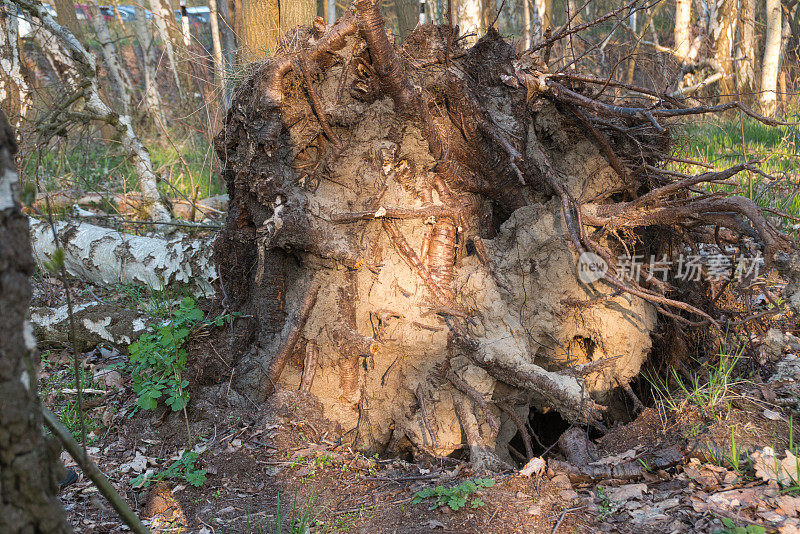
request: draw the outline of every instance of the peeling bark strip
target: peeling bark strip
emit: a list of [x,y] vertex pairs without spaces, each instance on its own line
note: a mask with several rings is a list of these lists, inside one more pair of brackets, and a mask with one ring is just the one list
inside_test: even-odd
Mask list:
[[[181,238],[164,239],[129,235],[113,230],[89,224],[59,221],[55,223],[61,246],[64,251],[65,266],[70,274],[99,285],[111,285],[119,283],[131,283],[144,285],[155,290],[161,290],[170,285],[180,284],[190,287],[200,295],[211,295],[214,291],[212,284],[217,277],[215,267],[211,259],[212,250],[205,241]],[[46,222],[31,219],[30,232],[35,259],[40,268],[50,259],[58,246],[54,241],[51,229]]]
[[31,327],[25,319],[30,298],[29,278],[33,270],[26,218],[20,211],[15,195],[18,177],[13,165],[13,155],[16,150],[14,134],[1,110],[0,113],[0,311],[0,434],[0,532],[9,533],[27,532],[60,533],[70,532],[57,496],[58,482],[64,474],[58,458],[59,449],[54,440],[45,438],[42,433],[42,419],[39,401],[36,396],[38,377],[39,358]]

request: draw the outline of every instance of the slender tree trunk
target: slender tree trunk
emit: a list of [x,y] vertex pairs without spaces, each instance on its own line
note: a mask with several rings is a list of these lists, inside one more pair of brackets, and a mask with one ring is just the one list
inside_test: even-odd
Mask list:
[[31,94],[27,83],[23,77],[21,71],[19,48],[19,35],[18,30],[19,18],[11,13],[15,13],[16,7],[3,1],[0,5],[0,59],[0,105],[15,126],[15,130],[19,130],[22,121],[25,117],[30,106]]
[[523,44],[525,51],[531,47],[531,26],[532,22],[531,13],[531,5],[530,0],[522,0],[523,16],[523,29],[522,33],[523,39]]
[[186,0],[180,0],[181,27],[181,31],[183,42],[184,47],[187,52],[191,47],[191,36],[188,13],[187,12]]
[[755,36],[755,16],[756,4],[755,0],[741,0],[741,6],[740,15],[741,25],[739,51],[738,56],[740,60],[737,65],[738,69],[737,83],[737,87],[740,94],[740,98],[750,105],[754,99],[754,95],[756,88],[755,64],[757,51]]
[[104,61],[108,75],[109,84],[119,107],[125,114],[129,114],[130,106],[130,96],[133,92],[130,80],[119,61],[118,53],[112,39],[104,17],[100,11],[95,0],[88,0],[87,5],[96,34],[101,47]]
[[[788,71],[792,68],[796,69],[798,65],[797,58],[798,47],[797,40],[800,34],[792,30],[791,20],[794,18],[796,27],[797,23],[798,5],[796,2],[790,12],[783,3],[784,13],[781,46],[778,74],[781,99],[785,106],[793,96],[789,91],[789,85],[788,81],[789,75]],[[790,61],[790,46],[794,37],[794,56]],[[796,70],[794,75],[796,77]]]
[[398,36],[401,41],[416,27],[419,21],[419,0],[395,0],[395,7],[398,23]]
[[59,25],[67,27],[79,40],[83,42],[83,32],[76,15],[75,6],[72,0],[54,0],[53,4],[57,14],[57,21]]
[[552,4],[551,0],[535,0],[536,16],[534,24],[537,39],[541,39],[547,28],[551,26],[551,16]]
[[713,61],[716,69],[723,74],[723,78],[719,81],[720,94],[720,102],[726,102],[731,100],[735,97],[734,82],[734,62],[732,57],[734,40],[737,24],[737,0],[716,0],[712,9],[710,31],[714,45]]
[[[478,36],[483,33],[483,27],[481,13],[481,0],[452,0],[454,13],[453,20],[454,24],[459,24],[462,34],[474,33]],[[478,37],[473,37],[466,40],[469,42],[475,42]]]
[[326,23],[331,26],[336,20],[336,0],[327,0],[326,5],[326,19],[327,17]]
[[241,0],[241,13],[239,33],[241,40],[239,51],[241,61],[246,63],[263,60],[274,52],[279,34],[279,9],[278,0]]
[[0,452],[0,533],[65,533],[71,531],[65,520],[63,510],[57,497],[58,481],[63,475],[63,469],[58,462],[60,449],[53,439],[46,439],[42,433],[42,417],[37,393],[38,371],[40,361],[31,327],[26,318],[31,294],[29,280],[33,270],[27,219],[21,212],[15,195],[18,190],[18,179],[13,162],[13,155],[16,150],[14,135],[4,114],[0,111],[0,244],[0,327],[3,333],[0,339]]
[[221,101],[224,101],[224,95],[226,94],[225,83],[225,65],[224,61],[219,23],[217,4],[217,0],[209,0],[210,20],[210,25],[212,40],[213,56],[214,60],[215,82],[216,87],[222,97]]
[[777,100],[777,81],[779,69],[782,29],[782,18],[780,0],[766,0],[766,39],[762,67],[760,103],[765,114],[771,115],[775,112]]
[[[230,15],[228,0],[217,0],[218,14],[218,19],[224,66],[223,75],[224,76],[233,71],[236,64],[236,42],[233,29],[233,20]],[[226,107],[230,103],[233,87],[231,83],[224,83],[225,90],[224,95],[225,103]]]
[[300,25],[310,24],[316,17],[316,0],[281,0],[279,3],[279,11],[280,31],[282,34]]
[[684,62],[688,59],[691,45],[691,38],[690,34],[691,28],[691,0],[676,0],[675,22],[674,31],[674,48],[677,56]]
[[145,84],[145,100],[147,105],[148,113],[153,114],[163,122],[162,105],[157,83],[157,62],[152,35],[148,26],[145,11],[142,7],[137,5],[135,8],[135,28],[140,45],[142,50],[143,66],[142,70]]
[[174,17],[169,0],[149,0],[150,8],[153,13],[153,20],[164,47],[179,95],[182,100],[185,94],[185,89],[182,83],[176,55],[179,44],[179,38],[175,30]]
[[695,6],[697,13],[698,25],[702,33],[706,34],[709,32],[711,15],[711,9],[708,0],[694,0]]
[[487,31],[495,19],[496,10],[498,4],[493,0],[481,0],[481,10],[483,34]]

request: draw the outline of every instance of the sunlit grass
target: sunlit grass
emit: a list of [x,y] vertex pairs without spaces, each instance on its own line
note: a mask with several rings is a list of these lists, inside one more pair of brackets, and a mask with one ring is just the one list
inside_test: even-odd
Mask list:
[[[768,126],[748,117],[741,118],[730,117],[725,119],[716,119],[689,121],[679,127],[675,133],[675,155],[696,160],[713,166],[715,170],[721,170],[739,163],[757,160],[759,169],[773,178],[769,178],[755,173],[742,172],[725,184],[710,184],[705,187],[712,191],[723,191],[751,198],[761,207],[776,210],[794,217],[800,217],[800,129],[796,126]],[[696,174],[707,171],[701,167],[672,162],[669,168],[689,174]],[[785,226],[790,227],[798,221],[784,219]],[[786,118],[792,122],[800,119],[797,114]],[[774,216],[772,211],[764,214]]]
[[[95,142],[83,143],[77,147],[62,143],[28,153],[23,159],[21,166],[22,179],[26,181],[36,181],[38,186],[50,191],[65,188],[78,188],[86,192],[103,193],[122,193],[138,190],[136,173],[129,159],[114,145],[109,146],[99,140]],[[166,197],[179,198],[183,195],[191,199],[200,199],[223,193],[224,186],[215,173],[216,157],[204,142],[188,142],[180,143],[176,141],[175,146],[152,142],[148,147],[153,168],[161,178],[159,189]]]

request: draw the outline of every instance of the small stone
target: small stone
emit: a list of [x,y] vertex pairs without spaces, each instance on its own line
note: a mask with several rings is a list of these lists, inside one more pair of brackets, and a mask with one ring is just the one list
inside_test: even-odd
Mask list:
[[541,515],[542,510],[540,505],[533,505],[526,511],[527,515],[533,516],[537,516]]
[[552,478],[552,484],[557,488],[567,489],[571,489],[572,485],[569,478],[566,474],[561,473]]
[[614,501],[626,501],[634,499],[641,499],[644,492],[646,492],[648,488],[646,484],[640,483],[638,484],[629,484],[616,487],[609,487],[605,488],[605,494],[608,499]]
[[564,500],[571,502],[580,498],[579,494],[573,490],[569,489],[570,490],[563,490],[559,492],[559,496]]

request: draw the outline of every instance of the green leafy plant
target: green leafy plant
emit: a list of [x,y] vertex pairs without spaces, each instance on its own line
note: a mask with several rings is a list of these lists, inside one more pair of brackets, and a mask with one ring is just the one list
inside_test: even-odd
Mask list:
[[720,518],[720,519],[724,527],[722,530],[716,531],[720,534],[762,534],[766,532],[766,528],[760,525],[750,524],[751,525],[741,526],[737,525],[733,520],[725,517]]
[[270,517],[265,514],[267,521],[264,525],[258,524],[255,529],[251,528],[247,531],[259,534],[282,534],[287,531],[290,534],[306,534],[315,523],[315,516],[319,515],[315,512],[316,496],[312,494],[304,508],[298,508],[297,497],[296,493],[289,514],[283,513],[281,507],[281,498],[279,493],[277,500],[277,509],[274,517]]
[[235,316],[232,314],[220,316],[210,321],[203,321],[203,312],[197,308],[196,303],[191,297],[184,297],[170,319],[161,323],[154,332],[143,333],[129,348],[130,356],[129,361],[125,366],[133,378],[132,388],[137,397],[137,404],[141,409],[150,410],[155,409],[162,398],[167,406],[176,412],[185,409],[189,399],[188,381],[183,378],[187,363],[187,353],[183,346],[190,333],[200,327],[212,324],[221,326],[226,322],[231,322]]
[[168,479],[173,480],[181,480],[193,486],[198,487],[202,486],[206,480],[207,470],[196,468],[196,463],[199,457],[199,452],[187,451],[182,453],[181,457],[165,469],[155,474],[146,475],[144,474],[137,476],[132,482],[133,487],[138,488],[146,488],[153,483]]
[[[480,489],[490,487],[494,485],[494,480],[489,478],[477,478],[473,480],[467,480],[456,486],[451,487],[439,486],[426,488],[416,493],[413,497],[411,503],[418,504],[422,502],[426,499],[434,499],[431,508],[434,509],[445,505],[454,511],[457,511],[466,505],[469,497]],[[478,508],[485,505],[484,501],[477,496],[470,501],[470,508]]]
[[601,521],[612,517],[619,509],[622,504],[618,501],[612,501],[607,495],[604,486],[598,486],[596,490],[596,494],[600,502],[598,505],[598,516]]

